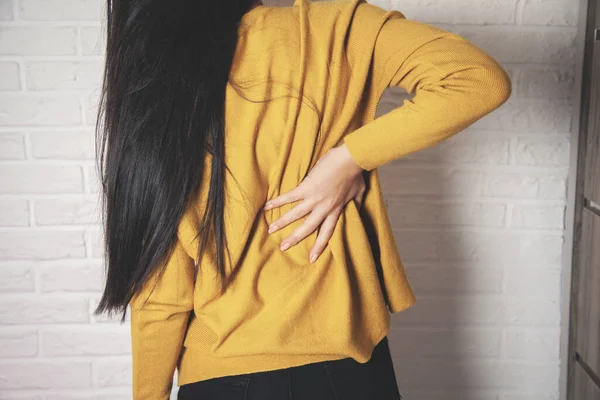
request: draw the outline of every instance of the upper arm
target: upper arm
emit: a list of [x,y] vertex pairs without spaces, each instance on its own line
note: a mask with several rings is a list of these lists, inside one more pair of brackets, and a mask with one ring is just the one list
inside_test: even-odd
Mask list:
[[[366,87],[373,105],[380,100],[387,87],[398,86],[415,95],[411,100],[405,100],[402,105],[356,129],[344,137],[344,143],[357,163],[364,169],[370,170],[400,157],[433,145],[461,131],[505,102],[511,94],[511,83],[507,73],[491,56],[461,36],[420,22],[408,20],[400,12],[388,11],[363,3],[359,31],[354,31],[355,42],[363,45],[364,50],[368,51],[370,72]],[[360,29],[368,33],[374,30],[368,26],[377,26],[377,35],[366,41],[360,41]],[[372,43],[368,48],[364,43]]]
[[162,274],[158,275],[159,271],[155,271],[139,291],[135,294],[130,302],[132,313],[142,310],[148,310],[161,311],[167,314],[190,311],[193,307],[194,271],[194,261],[186,252],[180,240],[177,238],[172,252],[168,258]]
[[499,63],[486,52],[460,35],[426,24],[395,15],[392,19],[387,20],[380,30],[374,49],[372,63],[372,80],[380,94],[388,87],[396,86],[405,89],[409,94],[431,85],[455,86],[452,89],[463,89],[473,92],[482,91],[486,92],[485,101],[495,107],[504,102],[511,95],[511,82],[509,76]]

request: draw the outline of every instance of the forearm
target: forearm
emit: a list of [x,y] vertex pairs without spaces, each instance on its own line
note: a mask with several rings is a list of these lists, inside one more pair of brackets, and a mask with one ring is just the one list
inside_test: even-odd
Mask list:
[[131,317],[132,355],[132,383],[134,400],[165,400],[169,399],[175,371],[185,335],[189,312],[183,312],[171,315],[167,315],[159,310],[145,310],[141,312],[133,313]]
[[404,100],[403,105],[375,119],[347,135],[344,140],[348,150],[358,165],[367,170],[375,168],[408,154],[431,146],[461,131],[505,102],[511,93],[511,83],[506,73],[499,64],[480,50],[461,38],[450,34],[445,37],[434,40],[413,52],[409,58],[396,60],[392,57],[387,63],[397,62],[400,66],[390,82],[390,86],[401,86],[410,92],[417,91],[411,100]]
[[194,262],[185,252],[178,240],[163,272],[158,279],[152,276],[130,302],[131,316],[132,370],[132,391],[134,400],[168,400],[172,387],[174,374],[182,348],[187,329],[189,316],[193,308]]

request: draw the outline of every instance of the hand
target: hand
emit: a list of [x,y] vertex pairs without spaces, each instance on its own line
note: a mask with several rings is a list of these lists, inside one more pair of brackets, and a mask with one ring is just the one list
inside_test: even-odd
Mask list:
[[344,206],[354,198],[360,207],[366,187],[362,173],[363,169],[355,162],[344,144],[331,149],[322,157],[318,160],[314,167],[300,184],[295,188],[272,199],[265,204],[264,211],[292,202],[302,200],[299,204],[276,220],[269,226],[269,233],[272,233],[309,213],[309,217],[282,242],[281,249],[283,251],[299,242],[319,227],[317,238],[309,254],[309,259],[312,264],[321,253],[332,235],[335,226]]

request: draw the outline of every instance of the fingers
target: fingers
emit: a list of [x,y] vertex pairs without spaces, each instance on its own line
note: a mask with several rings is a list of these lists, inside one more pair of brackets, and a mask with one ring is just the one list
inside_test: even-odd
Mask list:
[[[283,240],[280,247],[283,252],[288,248],[296,244],[302,240],[311,233],[315,231],[323,220],[327,216],[328,212],[324,207],[318,207],[313,209],[309,216],[302,225],[297,228],[287,237]],[[338,212],[336,207],[332,212],[337,218]]]
[[313,179],[307,179],[316,168],[316,165],[307,178],[305,178],[299,186],[268,201],[263,208],[265,211],[300,200],[304,200],[272,223],[271,223],[268,230],[269,234],[277,231],[310,213],[305,222],[295,229],[293,233],[284,239],[279,246],[284,251],[300,242],[317,229],[320,229],[316,240],[309,254],[311,264],[319,257],[332,235],[340,214],[348,201],[355,201],[357,208],[361,208],[366,187],[363,174],[359,174],[355,177],[348,177],[345,173],[338,176],[352,179],[338,182],[334,179],[337,175],[330,174],[331,168],[322,167],[320,171],[328,178],[317,179],[316,174]]
[[276,220],[272,222],[269,226],[268,233],[272,233],[286,226],[292,222],[304,216],[313,209],[312,205],[307,201],[303,201]]
[[274,198],[268,201],[265,205],[263,209],[268,210],[278,207],[284,204],[292,202],[303,199],[303,196],[301,192],[301,184],[293,189]]
[[321,225],[315,243],[310,251],[309,256],[310,263],[314,263],[318,257],[323,251],[332,235],[337,222],[338,216],[333,214],[329,214],[325,219]]

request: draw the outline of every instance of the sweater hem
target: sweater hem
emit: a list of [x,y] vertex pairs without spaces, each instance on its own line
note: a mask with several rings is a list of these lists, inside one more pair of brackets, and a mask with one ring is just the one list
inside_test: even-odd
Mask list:
[[[228,357],[215,357],[207,354],[203,354],[182,360],[178,369],[178,375],[177,386],[225,376],[241,375],[290,368],[314,363],[338,360],[354,356],[349,354],[298,354],[281,356],[281,354],[257,354]],[[357,361],[363,363],[368,361],[372,355],[374,347],[389,333],[391,326],[389,318],[383,329],[373,336],[375,340],[371,342],[368,359],[364,361]],[[210,366],[210,374],[203,370],[206,366]],[[185,350],[194,350],[190,348]]]

